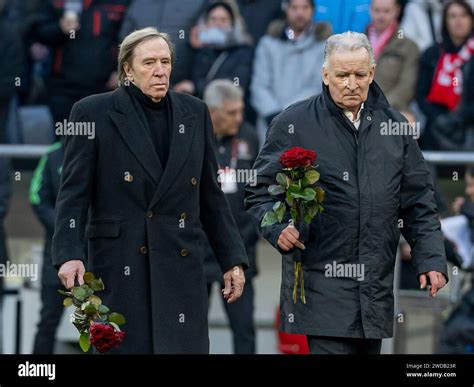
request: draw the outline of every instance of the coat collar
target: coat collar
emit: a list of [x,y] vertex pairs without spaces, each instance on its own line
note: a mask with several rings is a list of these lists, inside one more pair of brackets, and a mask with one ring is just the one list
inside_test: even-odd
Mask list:
[[180,94],[171,91],[167,92],[170,99],[172,117],[171,122],[171,132],[169,157],[165,168],[163,169],[152,143],[142,122],[124,86],[120,86],[114,93],[115,110],[108,113],[124,141],[142,166],[156,184],[157,188],[150,204],[150,209],[154,206],[177,177],[186,160],[190,150],[194,133],[195,116],[192,112],[186,111]]
[[[382,90],[378,84],[374,80],[370,86],[367,99],[364,103],[364,109],[371,111],[381,110],[390,107],[390,105]],[[329,88],[323,83],[322,90],[322,95],[325,106],[334,114],[342,114],[342,109],[336,105],[331,96],[329,92]]]

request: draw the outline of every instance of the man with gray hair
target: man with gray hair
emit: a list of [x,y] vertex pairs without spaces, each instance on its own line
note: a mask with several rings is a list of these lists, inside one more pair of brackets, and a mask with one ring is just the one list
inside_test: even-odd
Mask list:
[[[219,181],[229,203],[234,218],[245,246],[249,262],[249,269],[245,272],[246,279],[245,290],[240,299],[235,303],[231,304],[223,303],[232,329],[234,353],[239,354],[255,354],[256,350],[255,339],[255,331],[253,319],[254,309],[254,290],[252,280],[257,275],[256,258],[256,246],[259,236],[255,220],[244,210],[245,183],[253,184],[255,180],[255,172],[252,168],[258,153],[258,139],[254,128],[244,121],[244,108],[243,91],[229,80],[218,79],[209,83],[204,92],[204,101],[208,105],[215,135],[219,170]],[[207,280],[208,291],[211,295],[212,284],[218,282],[222,288],[222,276],[212,249],[209,247],[205,256],[205,272]]]
[[[366,36],[359,33],[347,32],[331,36],[326,43],[322,73],[323,90],[321,94],[293,104],[272,121],[265,144],[254,166],[257,171],[257,185],[247,186],[246,205],[249,212],[260,222],[276,201],[285,199],[269,195],[267,187],[275,183],[275,175],[280,171],[279,156],[289,148],[298,146],[316,151],[320,179],[318,183],[325,190],[324,211],[318,214],[308,226],[298,230],[290,223],[290,213],[286,213],[283,222],[261,228],[263,235],[283,256],[280,317],[282,331],[307,335],[311,353],[324,354],[340,353],[351,354],[381,352],[381,339],[392,337],[394,320],[393,285],[396,250],[401,232],[411,246],[415,268],[421,288],[430,287],[430,295],[435,296],[448,280],[446,259],[430,173],[412,132],[412,128],[401,114],[390,106],[380,87],[374,82],[375,62],[372,49]],[[306,301],[293,303],[292,291],[294,283],[293,252],[300,248]]]
[[206,104],[196,98],[168,90],[174,55],[173,47],[168,35],[150,27],[133,32],[124,39],[120,47],[118,68],[120,87],[113,92],[86,97],[73,106],[69,124],[95,123],[95,136],[72,135],[65,138],[65,152],[60,189],[56,204],[55,230],[52,247],[53,262],[65,287],[71,289],[77,280],[82,285],[86,263],[95,276],[102,278],[106,286],[100,296],[106,304],[126,317],[124,344],[114,352],[139,354],[146,353],[209,353],[209,343],[207,317],[208,301],[203,265],[204,255],[202,240],[207,236],[223,274],[223,297],[231,304],[241,296],[245,280],[243,272],[248,266],[245,250],[226,198],[219,185],[212,124]]

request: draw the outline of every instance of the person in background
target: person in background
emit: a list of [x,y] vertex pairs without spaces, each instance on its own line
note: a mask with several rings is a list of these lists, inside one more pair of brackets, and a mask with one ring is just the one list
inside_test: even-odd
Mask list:
[[117,55],[119,29],[129,0],[68,0],[61,2],[50,0],[45,3],[41,17],[37,21],[34,31],[37,41],[49,46],[52,50],[53,62],[52,74],[48,81],[49,103],[54,122],[61,122],[68,118],[73,104],[77,101],[89,95],[107,91],[114,89],[117,85],[116,59]]
[[21,79],[22,74],[20,70],[23,64],[22,45],[18,30],[13,23],[9,20],[6,7],[6,0],[0,0],[0,51],[2,54],[0,58],[0,144],[6,142],[7,136],[7,126],[9,115],[11,102],[18,89],[18,80]]
[[[11,195],[11,183],[10,172],[11,174],[10,160],[6,158],[0,157],[0,264],[6,264],[8,257],[6,240],[6,236],[4,228],[4,220],[7,215],[9,203]],[[3,281],[3,277],[0,277],[0,319],[1,317],[1,307],[3,295],[4,286]],[[1,352],[1,338],[0,340],[0,354]]]
[[406,6],[404,15],[401,22],[400,28],[403,32],[405,36],[413,40],[417,45],[421,53],[422,52],[432,45],[441,42],[441,23],[443,4],[443,0],[425,1],[427,0],[411,0]]
[[278,20],[270,25],[267,35],[263,37],[257,47],[254,62],[252,80],[250,88],[251,96],[251,102],[258,115],[257,128],[260,143],[263,144],[268,126],[273,118],[288,106],[295,102],[320,93],[322,89],[321,69],[323,63],[325,39],[330,35],[329,25],[324,23],[313,23],[314,5],[313,0],[289,0],[286,9],[286,19],[282,21]]
[[415,95],[417,72],[419,53],[417,46],[412,40],[402,35],[399,29],[398,18],[400,11],[400,6],[397,0],[372,0],[370,10],[371,22],[368,27],[366,33],[373,48],[377,66],[377,70],[375,79],[382,89],[391,106],[398,110],[407,117],[410,117],[409,106]]
[[370,21],[369,10],[370,4],[370,0],[316,0],[316,11],[313,18],[315,22],[327,22],[331,24],[333,33],[341,33],[347,31],[364,32]]
[[416,97],[419,106],[426,118],[426,125],[420,141],[420,146],[425,149],[459,149],[465,141],[465,129],[470,125],[474,124],[474,111],[472,107],[474,100],[474,43],[473,31],[474,23],[474,16],[472,8],[464,1],[460,0],[447,1],[443,11],[442,26],[442,43],[434,45],[427,49],[420,58],[418,83]]
[[246,26],[248,32],[252,37],[254,45],[257,45],[259,41],[265,34],[270,23],[274,20],[284,18],[284,14],[282,10],[282,4],[281,0],[237,0],[237,4]]
[[[207,87],[204,93],[204,101],[208,105],[216,139],[216,145],[219,168],[219,178],[223,192],[225,193],[245,247],[249,261],[249,268],[246,272],[246,286],[241,298],[234,305],[223,302],[233,334],[233,346],[235,354],[256,354],[254,319],[254,293],[253,278],[257,275],[256,252],[256,246],[259,236],[258,230],[254,220],[245,210],[244,206],[245,188],[245,183],[252,178],[252,167],[258,152],[258,141],[254,128],[243,120],[244,108],[243,91],[228,80],[213,80]],[[221,288],[223,284],[218,263],[209,245],[207,245],[207,251],[204,268],[207,280],[208,291],[210,295],[213,283],[218,282]],[[245,177],[240,180],[239,176]]]
[[452,204],[452,210],[454,214],[458,215],[460,214],[465,216],[468,220],[470,232],[470,239],[472,244],[474,245],[474,165],[470,165],[466,168],[465,177],[465,197],[456,197]]
[[251,38],[246,31],[237,7],[234,3],[223,1],[215,1],[207,8],[204,15],[205,24],[199,26],[198,38],[199,44],[192,69],[192,78],[196,96],[202,97],[205,88],[209,82],[215,79],[229,79],[237,86],[241,87],[247,95],[252,69],[253,51]]
[[45,238],[41,282],[41,305],[40,319],[34,342],[33,354],[54,354],[55,334],[64,309],[62,305],[63,297],[56,291],[62,287],[56,270],[53,266],[51,254],[51,244],[54,233],[55,209],[56,198],[59,190],[61,172],[64,155],[64,151],[61,141],[50,146],[47,151],[41,158],[32,178],[29,195],[29,199],[35,214],[45,230]]
[[126,12],[125,17],[120,32],[120,39],[123,40],[123,38],[135,30],[150,26],[157,26],[159,30],[169,34],[175,46],[175,50],[177,54],[170,82],[175,91],[194,94],[194,86],[191,81],[191,65],[196,51],[189,45],[189,38],[191,29],[196,23],[199,17],[208,5],[209,0],[163,0],[159,1],[153,0],[133,0]]

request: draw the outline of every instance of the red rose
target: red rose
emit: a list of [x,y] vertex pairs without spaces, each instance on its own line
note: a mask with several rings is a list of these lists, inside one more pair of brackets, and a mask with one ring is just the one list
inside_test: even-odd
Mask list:
[[307,167],[308,166],[314,165],[316,158],[316,154],[314,151],[301,148],[302,147],[293,147],[283,153],[280,157],[280,163],[284,166],[282,167],[286,168]]
[[110,351],[110,349],[119,347],[123,340],[124,336],[124,332],[120,331],[115,331],[114,327],[110,324],[96,323],[92,323],[92,324],[89,330],[90,336],[90,343],[96,348],[99,353],[104,353]]

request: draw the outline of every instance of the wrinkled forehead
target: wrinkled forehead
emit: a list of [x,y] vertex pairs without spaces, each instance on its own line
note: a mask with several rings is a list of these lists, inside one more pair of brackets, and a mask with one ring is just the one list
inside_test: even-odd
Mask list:
[[369,52],[365,48],[361,47],[360,48],[352,49],[341,48],[333,51],[329,57],[329,62],[330,68],[336,71],[353,71],[364,70],[368,71],[372,68],[371,64]]
[[155,38],[148,39],[142,42],[135,47],[133,51],[133,57],[138,59],[149,58],[161,58],[171,57],[171,52],[167,42],[163,38],[159,37],[153,37]]

